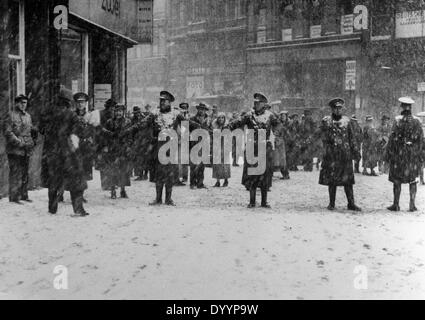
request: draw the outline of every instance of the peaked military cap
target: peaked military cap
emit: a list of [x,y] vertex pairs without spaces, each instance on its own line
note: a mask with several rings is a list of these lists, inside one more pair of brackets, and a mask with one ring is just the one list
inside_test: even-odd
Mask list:
[[89,101],[89,97],[86,93],[82,92],[78,92],[80,93],[76,93],[73,97],[73,98],[75,102],[82,101]]
[[205,103],[201,102],[201,104],[200,102],[196,108],[199,110],[201,109],[205,110],[209,110],[209,108]]
[[165,100],[169,100],[167,101],[173,102],[175,101],[175,97],[170,93],[166,91],[162,91],[160,94],[160,99]]
[[28,97],[26,95],[20,94],[22,95],[18,95],[15,99],[15,102],[18,103],[24,100],[28,101]]
[[341,98],[335,98],[329,101],[329,105],[331,108],[338,107],[343,107],[345,104],[345,100]]
[[367,116],[366,117],[366,121],[368,121],[369,122],[374,120],[373,116],[369,115]]
[[141,110],[139,106],[134,106],[133,109],[133,113],[140,112],[141,112]]
[[408,105],[412,105],[416,103],[415,102],[411,97],[401,97],[399,100],[400,103]]
[[186,110],[189,109],[189,104],[185,102],[181,103],[180,102],[179,108],[182,109]]
[[263,94],[259,93],[255,93],[254,96],[254,101],[259,102],[268,103],[268,99]]

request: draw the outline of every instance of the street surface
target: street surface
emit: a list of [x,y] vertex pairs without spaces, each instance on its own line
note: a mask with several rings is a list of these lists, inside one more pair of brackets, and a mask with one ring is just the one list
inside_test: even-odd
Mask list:
[[[346,210],[345,196],[342,188],[337,191],[337,211],[331,213],[325,209],[328,204],[327,188],[318,185],[318,171],[291,173],[291,181],[279,181],[277,172],[269,201],[273,209],[246,209],[249,195],[240,184],[242,170],[233,168],[229,188],[210,188],[206,190],[191,190],[187,187],[176,188],[173,197],[178,207],[149,207],[148,203],[154,199],[154,186],[148,182],[135,182],[128,190],[130,200],[110,200],[108,192],[101,191],[98,173],[85,194],[90,203],[85,206],[90,215],[86,218],[71,218],[72,210],[68,192],[57,216],[47,214],[47,190],[40,190],[29,193],[35,203],[19,206],[9,204],[6,198],[0,201],[0,299],[263,299],[392,299],[425,299],[425,186],[419,186],[417,203],[420,213],[408,213],[408,186],[403,186],[401,206],[403,212],[395,213],[385,211],[392,201],[392,184],[387,181],[387,176],[373,177],[356,176],[355,194],[358,205],[364,209],[362,213],[354,214]],[[56,290],[54,268],[61,265],[67,268],[68,290]],[[206,184],[212,187],[211,170],[206,170]],[[367,286],[358,287],[359,276]]]

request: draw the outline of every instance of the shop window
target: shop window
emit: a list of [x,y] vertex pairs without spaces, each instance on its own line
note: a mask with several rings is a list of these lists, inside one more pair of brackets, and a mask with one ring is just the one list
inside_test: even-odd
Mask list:
[[9,96],[10,98],[9,105],[10,109],[14,105],[13,98],[20,94],[25,94],[25,20],[24,1],[11,0],[9,6],[9,15],[10,17],[8,27],[9,51],[8,55],[9,59]]
[[293,35],[295,39],[309,37],[309,23],[308,0],[295,0],[294,3],[294,12],[295,20],[293,24]]
[[371,26],[372,40],[386,39],[391,38],[394,28],[394,17],[395,15],[394,0],[386,0],[378,2],[373,2],[372,7],[371,14],[372,12]]
[[77,31],[72,29],[63,30],[61,34],[60,47],[61,52],[60,71],[60,82],[63,87],[75,93],[78,92],[84,92],[88,93],[88,37],[86,33]]

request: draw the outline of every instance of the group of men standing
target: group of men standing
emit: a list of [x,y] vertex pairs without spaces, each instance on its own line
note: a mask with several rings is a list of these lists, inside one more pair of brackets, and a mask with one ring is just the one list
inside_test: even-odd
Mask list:
[[[413,101],[409,98],[400,98],[402,112],[391,128],[389,124],[389,117],[384,117],[380,128],[376,130],[371,123],[374,119],[368,116],[365,128],[361,129],[355,116],[349,118],[343,114],[345,100],[338,98],[330,100],[331,115],[324,118],[319,126],[313,120],[311,112],[307,110],[301,122],[294,116],[290,117],[286,111],[277,114],[272,111],[265,96],[260,93],[255,93],[252,110],[229,118],[223,113],[215,112],[208,114],[209,107],[203,103],[197,104],[197,113],[190,116],[188,103],[182,102],[177,109],[171,107],[175,97],[167,91],[160,92],[158,112],[152,112],[148,106],[143,113],[139,107],[134,108],[132,120],[126,118],[126,106],[118,104],[111,99],[106,102],[105,109],[97,114],[88,112],[89,97],[84,93],[72,94],[66,90],[61,90],[55,103],[41,115],[39,131],[32,125],[31,117],[26,111],[28,98],[24,96],[16,97],[16,108],[11,113],[5,129],[10,172],[9,201],[19,204],[23,201],[31,201],[28,197],[28,172],[29,160],[37,141],[38,132],[44,135],[42,166],[42,184],[49,189],[49,213],[56,214],[65,190],[70,192],[75,216],[86,216],[84,192],[87,188],[87,182],[93,178],[92,172],[93,166],[101,171],[102,188],[111,192],[111,199],[117,199],[116,189],[120,187],[120,198],[128,198],[126,187],[131,184],[130,178],[134,170],[139,180],[149,179],[156,185],[156,199],[150,204],[175,206],[172,196],[173,186],[182,185],[189,179],[191,189],[204,189],[205,162],[183,165],[180,157],[176,162],[165,164],[159,158],[159,150],[174,137],[169,136],[164,140],[161,136],[165,130],[176,130],[179,148],[178,157],[181,156],[182,121],[189,122],[189,133],[197,129],[204,129],[210,133],[214,130],[250,129],[254,132],[253,140],[244,142],[253,144],[255,156],[259,156],[259,130],[266,132],[266,170],[260,174],[249,175],[249,169],[253,166],[245,158],[242,183],[250,194],[249,208],[255,208],[257,189],[261,190],[261,206],[268,209],[267,195],[272,185],[273,171],[280,171],[284,180],[289,179],[289,172],[302,163],[305,171],[313,171],[313,156],[322,161],[319,183],[329,187],[329,210],[334,210],[337,186],[343,186],[347,197],[349,210],[362,211],[354,202],[354,173],[359,171],[359,164],[363,153],[364,175],[370,169],[370,175],[376,175],[374,169],[377,163],[382,171],[389,171],[389,179],[394,185],[394,203],[388,210],[399,211],[400,185],[407,182],[410,186],[410,211],[416,211],[415,201],[417,181],[425,158],[424,138],[420,121],[411,112]],[[227,186],[230,176],[230,165],[224,163],[213,165],[213,177],[218,181],[214,187]],[[190,151],[197,145],[197,141],[190,141]]]

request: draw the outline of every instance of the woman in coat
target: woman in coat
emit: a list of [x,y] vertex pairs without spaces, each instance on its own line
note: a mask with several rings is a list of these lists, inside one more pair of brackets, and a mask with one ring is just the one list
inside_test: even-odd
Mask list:
[[[221,147],[221,164],[213,164],[213,179],[216,179],[217,181],[214,187],[221,187],[221,181],[219,180],[224,180],[223,187],[228,187],[228,180],[231,176],[231,172],[230,161],[227,165],[225,162],[226,157],[230,160],[230,155],[225,155],[224,144],[222,140]],[[218,130],[222,131],[227,124],[226,117],[225,113],[221,112],[217,114],[217,118],[212,122],[212,130]]]
[[103,130],[103,136],[101,148],[101,182],[103,190],[110,190],[112,199],[117,199],[116,189],[118,186],[121,190],[120,194],[121,198],[128,198],[125,187],[131,185],[130,179],[131,175],[131,159],[132,153],[131,149],[132,143],[131,138],[132,134],[130,122],[125,116],[125,106],[121,105],[117,105],[114,110],[113,118],[107,121]]

